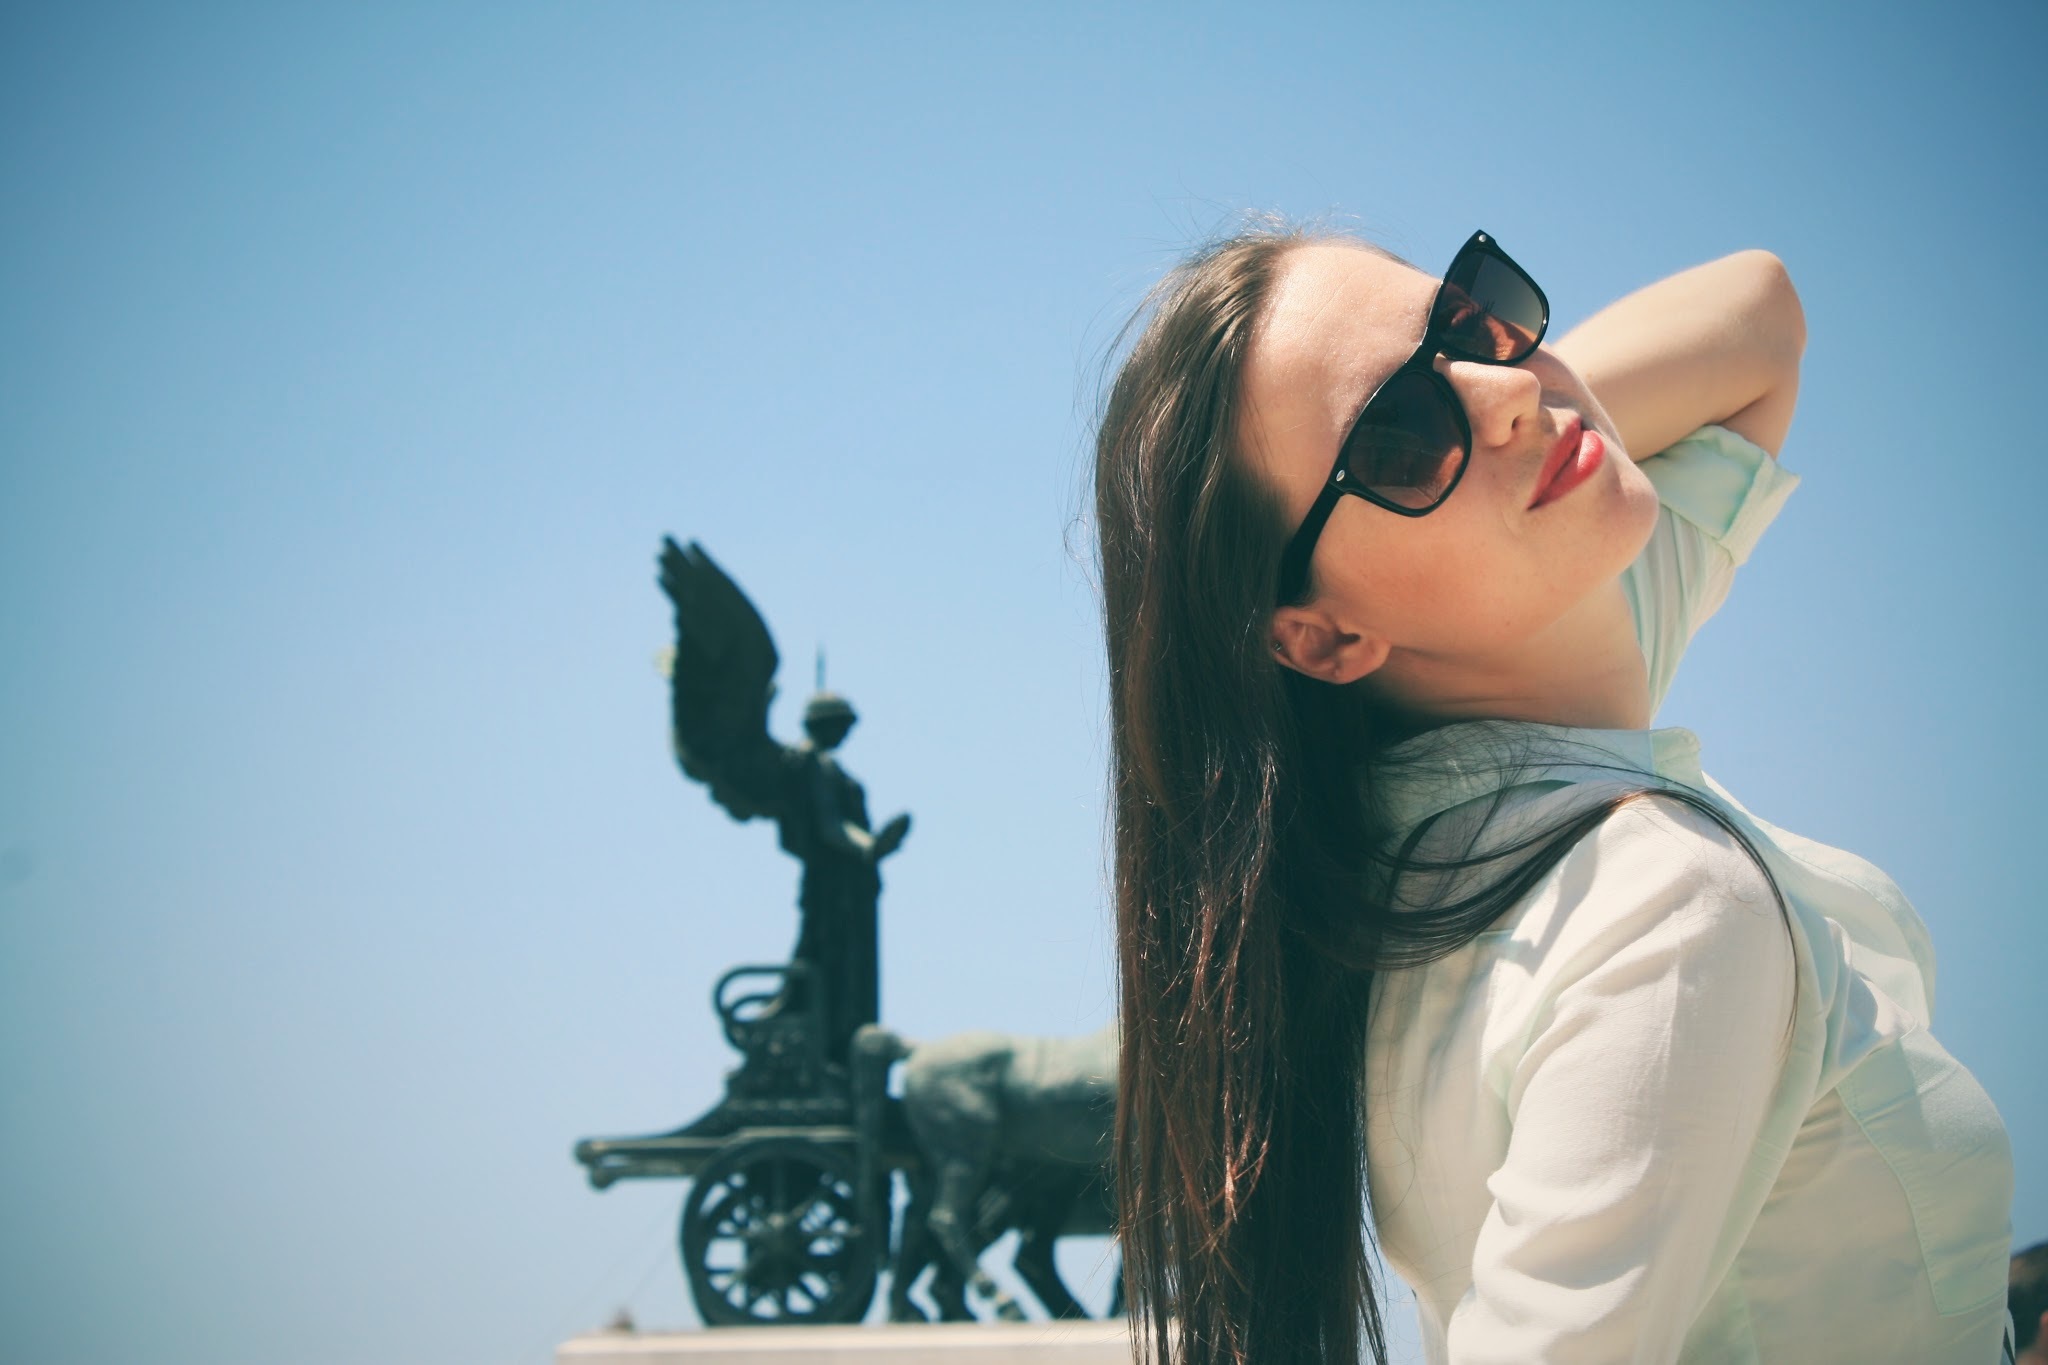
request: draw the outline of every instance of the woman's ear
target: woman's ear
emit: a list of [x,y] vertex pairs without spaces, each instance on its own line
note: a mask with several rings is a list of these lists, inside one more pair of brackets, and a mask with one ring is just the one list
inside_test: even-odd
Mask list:
[[1312,607],[1283,607],[1275,611],[1268,632],[1277,661],[1307,676],[1330,683],[1348,684],[1368,675],[1385,663],[1392,645],[1385,637],[1369,632],[1344,629],[1330,614]]

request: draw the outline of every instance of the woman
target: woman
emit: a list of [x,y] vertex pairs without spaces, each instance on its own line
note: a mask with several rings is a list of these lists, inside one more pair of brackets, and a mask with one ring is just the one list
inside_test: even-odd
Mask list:
[[1203,251],[1155,290],[1110,390],[1098,437],[1096,497],[1111,681],[1122,1054],[1118,1153],[1127,1285],[1147,1351],[1161,1360],[1319,1362],[1386,1354],[1364,1247],[1367,1196],[1384,1255],[1415,1290],[1430,1361],[1991,1361],[1999,1358],[2012,1171],[2005,1136],[1987,1096],[1928,1036],[1933,962],[1922,925],[1895,886],[1869,863],[1766,825],[1704,777],[1689,733],[1646,729],[1683,650],[1795,483],[1774,461],[1792,414],[1805,323],[1778,261],[1744,252],[1651,285],[1544,348],[1548,302],[1494,241],[1475,233],[1441,281],[1350,238],[1260,229]]

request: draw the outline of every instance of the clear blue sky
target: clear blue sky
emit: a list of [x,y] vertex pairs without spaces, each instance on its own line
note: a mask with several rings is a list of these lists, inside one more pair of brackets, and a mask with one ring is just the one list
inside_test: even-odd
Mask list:
[[720,968],[787,954],[795,870],[765,826],[735,827],[672,767],[656,655],[670,627],[652,572],[660,534],[702,538],[765,610],[788,662],[777,723],[791,736],[816,646],[865,717],[845,751],[877,814],[916,813],[884,896],[884,1018],[915,1036],[979,1027],[1075,1033],[1107,1019],[1102,690],[1080,486],[1099,356],[1139,292],[1187,245],[1247,207],[1339,216],[1432,268],[1484,225],[1545,283],[1562,326],[1661,274],[1745,246],[1778,251],[1804,293],[1811,333],[1802,406],[1784,456],[1807,479],[1691,659],[1661,719],[1699,731],[1710,771],[1768,819],[1877,859],[1919,903],[1941,954],[1938,1033],[2000,1103],[2019,1158],[2018,1236],[2048,1238],[2048,1106],[2042,1061],[2044,771],[2041,333],[2045,12],[2038,6],[1477,6],[753,6],[612,1],[554,6],[10,6],[0,24],[0,1151],[0,1355],[12,1360],[210,1362],[384,1360],[545,1362],[553,1342],[630,1302],[644,1323],[687,1317],[671,1249],[678,1185],[589,1191],[568,1154],[575,1138],[667,1128],[709,1104],[728,1061],[704,997]]

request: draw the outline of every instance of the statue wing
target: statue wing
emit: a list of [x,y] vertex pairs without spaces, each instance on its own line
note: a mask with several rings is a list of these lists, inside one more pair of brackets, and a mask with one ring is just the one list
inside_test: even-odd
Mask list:
[[659,583],[676,607],[677,640],[671,676],[673,733],[678,760],[686,775],[707,785],[713,798],[736,819],[782,815],[789,753],[768,734],[768,711],[779,660],[766,624],[747,597],[694,540],[685,548],[664,536]]

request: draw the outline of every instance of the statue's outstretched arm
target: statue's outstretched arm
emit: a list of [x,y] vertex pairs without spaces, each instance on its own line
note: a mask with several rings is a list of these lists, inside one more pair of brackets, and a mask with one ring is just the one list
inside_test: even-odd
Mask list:
[[856,796],[853,802],[855,819],[850,819],[843,805],[847,794],[834,783],[819,779],[814,788],[816,826],[826,842],[841,851],[875,861],[888,857],[900,846],[910,827],[910,817],[907,813],[899,814],[880,830],[871,832],[865,825],[865,803]]
[[879,831],[873,835],[872,857],[878,861],[891,855],[900,847],[911,826],[911,818],[908,812],[903,812],[894,817]]

